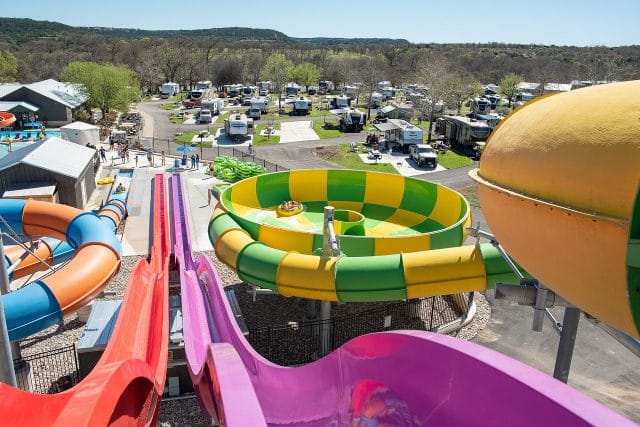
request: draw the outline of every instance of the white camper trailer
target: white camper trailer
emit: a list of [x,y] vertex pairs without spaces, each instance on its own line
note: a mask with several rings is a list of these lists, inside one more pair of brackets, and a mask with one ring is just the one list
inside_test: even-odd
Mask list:
[[179,93],[180,93],[180,88],[179,84],[171,82],[166,82],[168,83],[164,83],[161,87],[161,99],[166,99],[171,97]]
[[241,141],[249,138],[251,130],[253,129],[253,120],[248,118],[245,114],[236,113],[232,113],[230,117],[225,120],[224,126],[225,132],[229,138],[237,141]]
[[340,127],[343,132],[360,132],[366,124],[366,115],[362,112],[354,108],[344,108],[340,109],[330,110],[330,113],[339,117],[339,123]]
[[472,99],[470,103],[470,110],[472,114],[477,115],[482,115],[489,114],[491,110],[491,101],[484,97],[477,97]]
[[293,107],[292,111],[294,115],[306,115],[310,113],[311,107],[311,103],[308,98],[304,97],[305,96],[301,96],[292,101]]

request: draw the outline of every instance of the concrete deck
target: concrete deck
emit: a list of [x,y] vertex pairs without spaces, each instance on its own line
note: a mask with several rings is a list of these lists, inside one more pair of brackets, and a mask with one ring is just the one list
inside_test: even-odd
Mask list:
[[292,122],[282,122],[280,132],[280,143],[285,143],[320,139],[313,129],[312,125],[312,121],[294,121]]

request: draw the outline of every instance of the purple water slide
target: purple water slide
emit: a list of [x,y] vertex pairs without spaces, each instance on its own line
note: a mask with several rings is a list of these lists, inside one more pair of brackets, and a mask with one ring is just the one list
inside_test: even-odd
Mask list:
[[205,255],[193,261],[188,233],[189,221],[181,200],[181,181],[172,178],[175,243],[175,253],[181,268],[185,346],[190,373],[203,408],[223,425],[236,426],[283,425],[292,426],[457,425],[503,425],[624,426],[636,425],[606,407],[547,375],[499,353],[455,338],[419,331],[402,331],[370,334],[354,339],[320,360],[298,368],[282,367],[269,362],[254,351],[245,339],[236,322],[214,266]]

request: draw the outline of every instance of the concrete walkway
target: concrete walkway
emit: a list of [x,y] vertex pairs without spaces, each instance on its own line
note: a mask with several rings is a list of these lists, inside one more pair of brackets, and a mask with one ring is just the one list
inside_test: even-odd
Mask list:
[[311,140],[318,140],[320,139],[313,129],[312,125],[312,121],[295,121],[293,122],[282,122],[280,132],[280,143],[286,143]]

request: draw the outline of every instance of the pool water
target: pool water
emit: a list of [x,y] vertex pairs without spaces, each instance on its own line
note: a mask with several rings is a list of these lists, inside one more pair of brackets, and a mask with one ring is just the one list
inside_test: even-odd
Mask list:
[[[0,131],[0,140],[4,140],[8,137],[14,140],[16,139],[29,138],[36,139],[40,132],[39,130],[29,131],[8,131]],[[46,130],[46,136],[53,136],[60,137],[60,131]],[[18,135],[18,138],[15,136]]]
[[[0,158],[4,157],[5,156],[9,153],[9,147],[8,143],[0,142]],[[31,144],[31,143],[16,142],[11,144],[11,146],[12,152],[24,147],[25,147]]]

